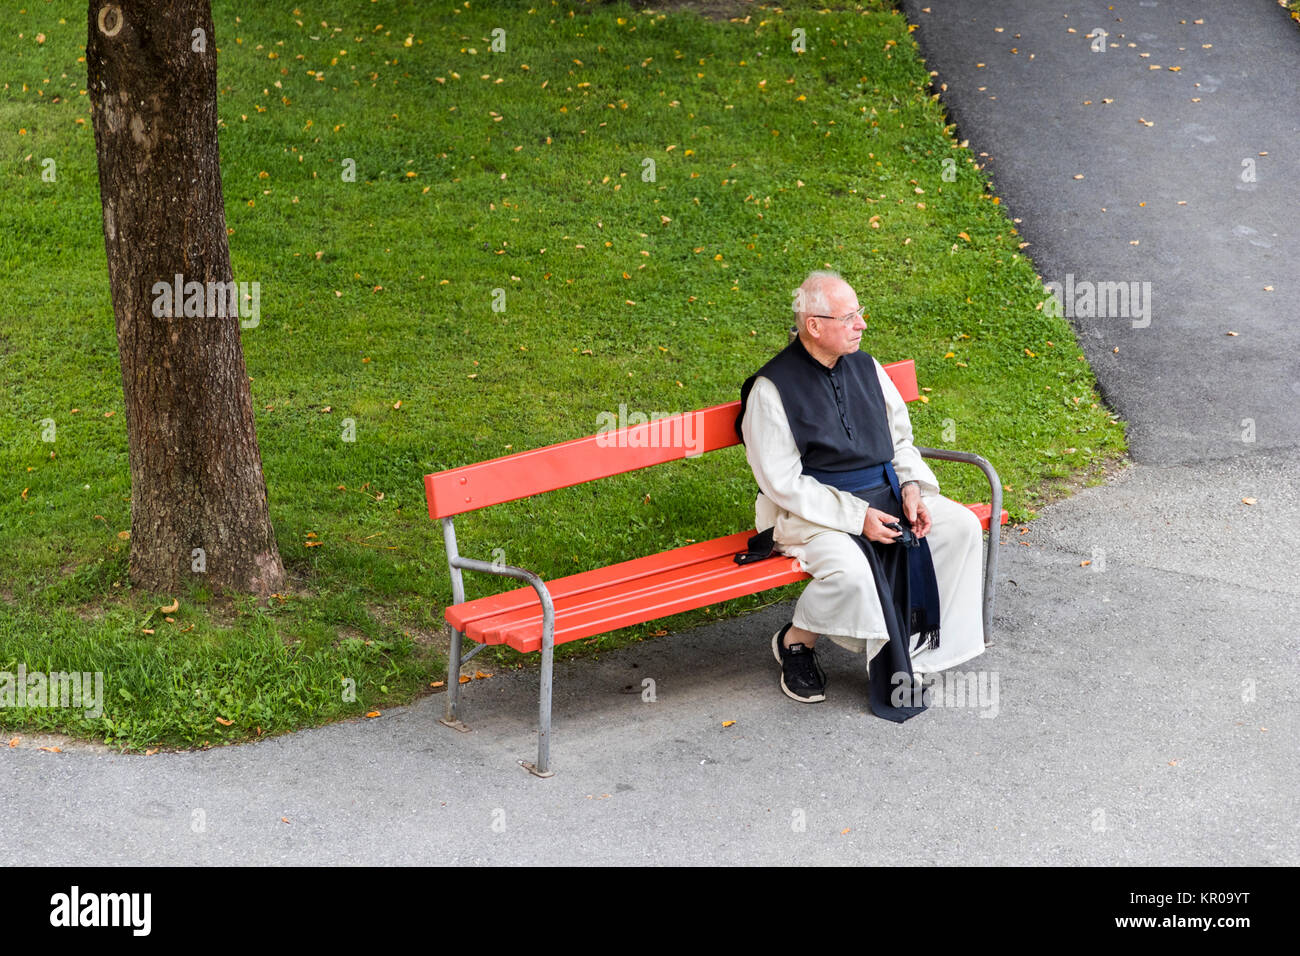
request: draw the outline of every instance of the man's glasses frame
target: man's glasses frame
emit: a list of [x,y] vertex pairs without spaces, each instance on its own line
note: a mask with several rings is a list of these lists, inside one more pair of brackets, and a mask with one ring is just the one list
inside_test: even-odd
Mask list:
[[839,317],[824,315],[812,315],[809,317],[838,321],[846,324],[850,324],[859,319],[866,320],[866,313],[860,308],[845,316]]

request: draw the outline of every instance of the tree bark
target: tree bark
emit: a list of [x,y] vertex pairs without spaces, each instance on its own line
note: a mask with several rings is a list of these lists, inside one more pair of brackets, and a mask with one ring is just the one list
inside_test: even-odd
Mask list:
[[195,314],[195,300],[161,295],[162,285],[198,283],[203,291],[233,280],[225,223],[217,131],[216,47],[209,0],[90,0],[87,63],[109,275],[123,382],[131,480],[130,578],[136,586],[166,592],[194,580],[214,589],[268,594],[282,588],[285,575],[272,530],[241,342],[240,313],[203,292],[201,313]]

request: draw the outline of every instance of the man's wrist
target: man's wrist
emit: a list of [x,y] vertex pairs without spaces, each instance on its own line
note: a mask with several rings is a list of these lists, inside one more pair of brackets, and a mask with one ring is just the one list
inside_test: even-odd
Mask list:
[[900,486],[900,494],[910,486],[916,488],[919,494],[920,488],[918,480],[909,480],[904,482]]

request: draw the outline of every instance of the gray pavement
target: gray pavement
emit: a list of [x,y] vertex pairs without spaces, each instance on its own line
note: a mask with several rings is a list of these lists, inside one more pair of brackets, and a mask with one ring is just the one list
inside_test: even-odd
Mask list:
[[[1119,0],[1107,4],[1065,0],[901,0],[936,85],[948,84],[942,100],[1019,227],[1044,281],[1150,283],[1150,325],[1145,316],[1076,317],[1073,323],[1107,400],[1127,421],[1134,460],[1166,463],[1243,455],[1255,449],[1300,447],[1300,286],[1296,282],[1300,244],[1300,103],[1295,82],[1300,65],[1300,32],[1274,0]],[[1106,32],[1104,53],[1092,51],[1101,29]],[[1248,449],[1241,439],[1253,421],[1254,441]]]
[[[0,787],[6,807],[0,863],[602,863],[1295,864],[1300,861],[1300,803],[1296,784],[1300,568],[1284,542],[1300,534],[1295,375],[1296,135],[1294,88],[1300,38],[1269,1],[1114,4],[1114,25],[1096,19],[1096,4],[904,2],[925,52],[972,147],[994,154],[990,172],[1048,277],[1152,281],[1155,307],[1146,329],[1115,320],[1077,323],[1105,390],[1131,424],[1136,466],[1043,511],[1027,532],[1003,544],[993,647],[961,671],[984,676],[978,697],[897,726],[867,714],[861,659],[828,647],[829,700],[800,706],[781,696],[767,643],[788,605],[556,668],[555,778],[536,780],[516,766],[534,753],[535,671],[502,673],[465,687],[466,735],[438,726],[441,696],[364,720],[204,753],[124,756],[84,748],[58,755],[24,747],[0,751]],[[1089,55],[1083,35],[1099,25],[1140,45]],[[1074,102],[1104,97],[1127,110],[1114,120]],[[1263,151],[1255,184],[1240,181],[1241,159]],[[1180,107],[1200,83],[1210,110]],[[1256,442],[1241,441],[1242,418],[1255,419]],[[1156,87],[1141,50],[1166,69]],[[642,700],[643,679],[654,681],[655,701]]]

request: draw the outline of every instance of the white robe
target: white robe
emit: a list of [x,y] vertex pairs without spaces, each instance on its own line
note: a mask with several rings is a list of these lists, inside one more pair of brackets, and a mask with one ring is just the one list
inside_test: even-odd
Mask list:
[[[872,572],[857,543],[848,536],[862,531],[868,504],[864,500],[802,474],[801,458],[775,383],[760,375],[749,393],[742,428],[747,457],[760,489],[755,506],[756,530],[774,529],[774,544],[813,577],[795,605],[793,625],[826,637],[852,652],[866,651],[868,661],[888,643],[888,634]],[[900,483],[916,480],[933,523],[927,535],[939,591],[941,640],[939,649],[929,648],[912,653],[913,671],[918,674],[933,673],[961,664],[983,653],[982,606],[982,532],[979,521],[967,507],[940,495],[936,477],[912,443],[912,431],[904,400],[879,362],[875,363],[885,401],[895,452],[893,464]]]

